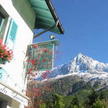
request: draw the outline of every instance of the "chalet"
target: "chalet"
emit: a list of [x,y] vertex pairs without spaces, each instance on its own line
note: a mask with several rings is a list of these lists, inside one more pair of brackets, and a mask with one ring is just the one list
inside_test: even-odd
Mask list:
[[[0,108],[24,108],[24,106],[27,106],[29,99],[25,94],[25,90],[26,84],[24,78],[25,80],[24,62],[28,45],[32,44],[33,40],[33,38],[35,38],[43,33],[50,31],[50,32],[54,32],[59,34],[63,34],[64,32],[62,26],[53,6],[51,2],[51,0],[0,0],[0,40],[1,38],[3,42],[1,42],[9,48],[7,49],[11,49],[13,53],[13,57],[11,61],[9,62],[4,63],[6,64],[0,62]],[[43,32],[34,35],[33,30],[36,29],[43,29]]]

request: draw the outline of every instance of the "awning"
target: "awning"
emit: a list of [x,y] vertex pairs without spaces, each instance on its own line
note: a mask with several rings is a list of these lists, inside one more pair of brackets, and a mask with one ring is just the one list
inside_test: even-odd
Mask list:
[[57,27],[54,27],[54,28],[48,31],[54,32],[59,34],[63,34],[64,32],[63,28],[57,15],[56,14],[55,10],[51,2],[51,0],[29,0],[32,6],[35,11],[36,15],[36,22],[35,27],[38,29],[47,29],[55,25],[58,19],[58,23]]

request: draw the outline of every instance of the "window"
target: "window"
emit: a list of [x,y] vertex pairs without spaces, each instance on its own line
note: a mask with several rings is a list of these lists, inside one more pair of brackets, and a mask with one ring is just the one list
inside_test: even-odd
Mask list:
[[6,43],[8,47],[8,48],[13,49],[14,47],[14,45],[17,33],[18,27],[17,23],[12,19],[11,18],[10,24],[8,30],[8,32],[6,38]]
[[4,20],[5,19],[1,13],[0,11],[0,38],[3,38],[3,33],[2,35],[3,31],[1,30],[3,30],[3,26]]
[[13,50],[14,49],[16,36],[17,34],[18,26],[16,22],[17,21],[13,21],[15,20],[10,17],[9,16],[5,10],[0,6],[0,39],[3,39],[4,43],[8,46],[7,47]]
[[1,32],[4,20],[4,18],[2,14],[0,12],[0,32]]
[[3,39],[4,38],[5,30],[8,20],[8,16],[9,17],[7,13],[1,6],[0,4],[0,39]]

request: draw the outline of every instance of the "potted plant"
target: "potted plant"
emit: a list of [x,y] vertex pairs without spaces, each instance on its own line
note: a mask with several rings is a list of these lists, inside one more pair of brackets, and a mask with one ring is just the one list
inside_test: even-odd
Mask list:
[[0,40],[0,64],[5,64],[6,62],[10,62],[11,59],[12,61],[13,54],[12,50],[8,49],[6,45],[4,44],[3,43],[1,39]]

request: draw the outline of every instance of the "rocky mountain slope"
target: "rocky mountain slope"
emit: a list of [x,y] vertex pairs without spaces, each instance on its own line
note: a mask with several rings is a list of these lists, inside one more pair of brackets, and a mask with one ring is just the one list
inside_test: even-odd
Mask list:
[[[52,91],[60,94],[67,95],[71,95],[76,92],[82,89],[93,87],[94,88],[97,90],[103,89],[107,89],[108,87],[108,64],[102,63],[89,57],[84,55],[80,53],[74,59],[69,62],[71,63],[60,65],[62,66],[55,67],[50,73],[46,74],[45,74],[49,80],[46,82],[50,82],[50,84],[53,89]],[[42,76],[38,78],[40,80],[44,80],[40,82],[42,82],[46,81],[45,78],[43,79]]]
[[[61,99],[60,97],[62,97],[63,103],[61,100],[62,104],[65,103],[65,107],[57,107],[58,108],[75,108],[73,107],[67,107],[71,104],[72,104],[74,97],[77,97],[78,101],[77,102],[81,103],[79,104],[86,107],[81,107],[82,108],[95,108],[93,107],[92,107],[94,103],[96,103],[98,98],[99,103],[100,102],[103,102],[102,106],[103,105],[105,104],[107,107],[108,101],[108,64],[102,63],[89,57],[84,55],[80,53],[73,59],[68,63],[60,66],[56,67],[51,71],[40,73],[40,76],[37,76],[37,78],[29,83],[28,82],[27,91],[28,95],[32,100],[34,99],[33,103],[34,102],[38,102],[34,105],[39,105],[39,102],[44,102],[44,106],[45,104],[47,107],[44,108],[56,108],[53,106],[55,102],[53,101],[57,101]],[[92,104],[89,104],[87,103],[90,96],[91,98]],[[55,95],[59,95],[58,96],[57,100],[55,100]],[[54,107],[51,107],[49,104],[49,107],[47,106],[48,104],[49,103]],[[94,102],[93,100],[93,96],[95,100]],[[87,105],[89,105],[88,106],[84,106]],[[92,106],[90,107],[89,107],[90,105]],[[79,107],[75,107],[78,108],[80,108]],[[101,108],[104,106],[100,107]],[[44,107],[39,107],[42,108]]]
[[[48,76],[45,78],[49,78],[56,79],[69,76],[74,75],[76,75],[80,77],[83,77],[85,81],[100,79],[100,80],[104,79],[103,80],[105,79],[107,83],[108,75],[108,64],[102,63],[89,57],[84,55],[80,53],[81,54],[79,54],[72,60],[68,63],[66,64],[64,64],[54,68],[50,73],[46,74]],[[41,76],[39,79],[42,80],[43,80]]]

